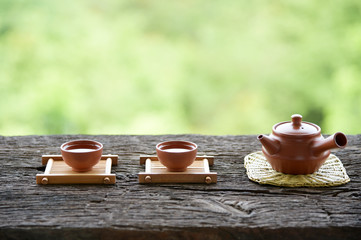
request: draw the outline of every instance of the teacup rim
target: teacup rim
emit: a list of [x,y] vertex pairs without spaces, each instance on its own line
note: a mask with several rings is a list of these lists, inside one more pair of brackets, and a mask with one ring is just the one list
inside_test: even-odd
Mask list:
[[76,139],[78,140],[73,140],[63,143],[60,147],[61,151],[75,153],[72,151],[64,148],[65,146],[73,143],[81,142],[85,142],[92,143],[98,147],[97,149],[93,149],[89,150],[89,152],[93,152],[98,151],[103,149],[103,144],[97,141],[88,139]]
[[185,149],[187,150],[183,152],[189,152],[194,151],[198,149],[198,145],[193,142],[184,140],[171,140],[169,141],[165,141],[161,142],[156,145],[156,149],[160,151],[165,152],[165,150],[160,148],[161,145],[164,145],[168,143],[168,144],[171,143],[180,143],[184,144],[191,145],[195,148],[191,149]]

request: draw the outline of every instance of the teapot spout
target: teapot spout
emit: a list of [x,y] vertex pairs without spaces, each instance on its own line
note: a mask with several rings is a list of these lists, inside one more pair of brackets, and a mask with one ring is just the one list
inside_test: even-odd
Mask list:
[[339,132],[338,132],[334,134],[325,139],[316,142],[312,145],[312,149],[315,156],[316,154],[316,156],[328,150],[336,148],[345,148],[345,147],[347,144],[347,138],[343,133]]
[[277,153],[280,149],[280,142],[277,140],[265,135],[259,135],[257,138],[261,143],[263,147],[268,153],[272,155]]

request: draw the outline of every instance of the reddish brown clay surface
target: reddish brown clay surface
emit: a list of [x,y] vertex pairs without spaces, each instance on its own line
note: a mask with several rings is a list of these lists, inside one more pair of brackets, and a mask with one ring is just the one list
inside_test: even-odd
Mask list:
[[101,157],[103,149],[103,145],[99,142],[88,140],[76,140],[65,143],[61,145],[61,152],[63,159],[65,163],[72,167],[73,171],[82,172],[90,171],[94,165],[98,163]]
[[325,139],[321,134],[321,128],[315,124],[307,122],[302,122],[302,116],[298,114],[293,114],[292,121],[277,123],[273,127],[271,136],[259,135],[258,139],[262,144],[262,150],[267,160],[276,171],[289,174],[310,174],[318,170],[330,154],[330,149],[335,148],[344,148],[347,143],[347,138],[343,133],[338,132]]
[[156,149],[157,155],[160,162],[165,166],[166,166],[169,171],[185,171],[194,161],[196,157],[197,151],[197,145],[191,142],[183,141],[168,141],[157,144]]

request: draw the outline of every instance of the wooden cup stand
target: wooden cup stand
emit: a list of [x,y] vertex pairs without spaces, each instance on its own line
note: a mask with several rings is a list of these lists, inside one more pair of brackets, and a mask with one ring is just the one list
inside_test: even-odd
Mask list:
[[98,164],[95,165],[91,171],[85,172],[77,172],[73,171],[71,167],[66,164],[63,160],[61,155],[42,155],[42,164],[46,166],[44,174],[36,174],[36,180],[37,184],[44,184],[42,185],[51,184],[114,184],[116,179],[115,174],[111,174],[111,169],[112,165],[117,165],[118,161],[118,155],[102,155],[102,156]]
[[188,167],[186,171],[182,172],[172,172],[168,171],[166,167],[159,162],[157,156],[140,156],[140,163],[141,165],[145,164],[145,172],[141,172],[138,174],[139,182],[144,184],[155,183],[204,183],[209,184],[217,182],[217,172],[210,172],[209,167],[213,165],[214,161],[214,156],[197,156],[195,161]]
[[[117,165],[118,161],[118,155],[102,155],[101,159],[98,164],[95,165],[91,171],[85,172],[76,172],[64,162],[61,155],[42,155],[42,164],[46,166],[44,174],[36,174],[36,183],[44,185],[51,184],[115,184],[116,178],[115,174],[111,174],[111,169],[112,165]],[[210,172],[209,167],[213,165],[214,161],[214,156],[197,156],[194,162],[183,172],[169,172],[166,167],[159,162],[157,156],[140,156],[140,163],[141,165],[145,164],[145,172],[138,173],[139,183],[149,184],[150,183],[204,183],[209,184],[217,182],[217,172]]]

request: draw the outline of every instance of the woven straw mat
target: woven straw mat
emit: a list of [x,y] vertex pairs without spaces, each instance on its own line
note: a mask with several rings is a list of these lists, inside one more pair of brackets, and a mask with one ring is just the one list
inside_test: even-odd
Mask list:
[[251,180],[261,184],[266,184],[285,187],[323,187],[336,186],[344,184],[350,181],[350,179],[345,170],[342,163],[339,158],[332,154],[329,156],[325,162],[318,171],[312,174],[302,175],[296,175],[284,174],[276,171],[272,169],[271,165],[270,165],[261,151],[260,151],[249,154],[245,157],[244,161],[244,165],[247,171],[248,178]]

